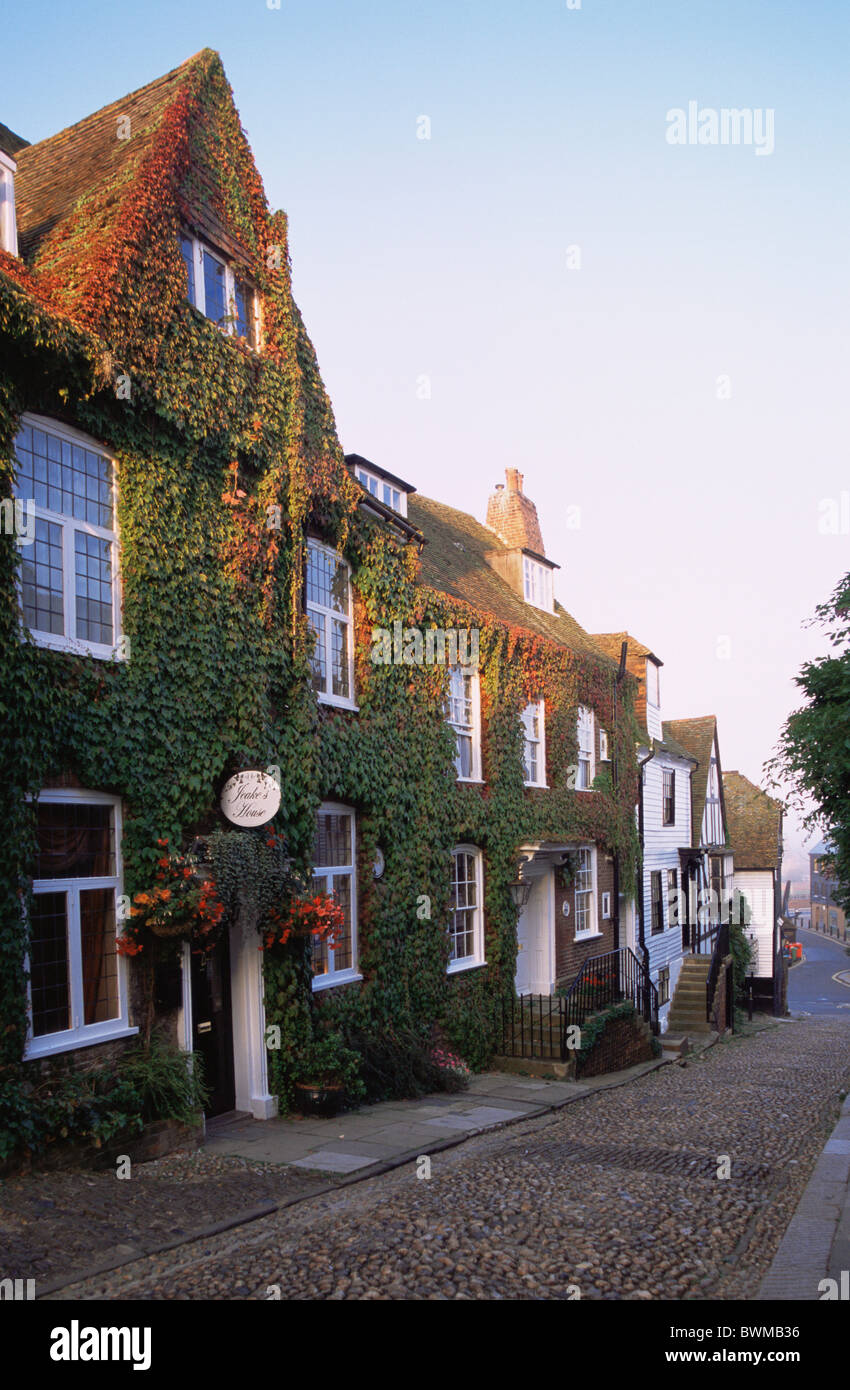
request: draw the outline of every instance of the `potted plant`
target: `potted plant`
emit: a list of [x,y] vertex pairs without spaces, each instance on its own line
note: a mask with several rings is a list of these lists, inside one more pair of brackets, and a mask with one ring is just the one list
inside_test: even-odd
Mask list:
[[303,1113],[331,1116],[337,1113],[346,1101],[363,1098],[365,1088],[359,1076],[360,1062],[358,1054],[346,1046],[340,1033],[327,1033],[312,1040],[302,1052],[296,1074],[299,1078],[294,1085],[296,1107]]

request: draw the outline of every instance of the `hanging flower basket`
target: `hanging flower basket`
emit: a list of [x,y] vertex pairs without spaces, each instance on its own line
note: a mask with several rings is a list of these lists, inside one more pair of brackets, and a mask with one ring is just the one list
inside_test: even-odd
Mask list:
[[158,861],[155,884],[148,890],[139,893],[134,897],[129,916],[116,947],[121,955],[136,956],[151,944],[151,937],[162,940],[184,939],[191,942],[196,953],[207,956],[212,953],[220,937],[225,908],[219,897],[213,880],[204,876],[196,861],[189,857],[168,850],[168,840],[158,840],[158,846],[166,851]]
[[268,951],[279,945],[284,945],[293,937],[323,941],[332,949],[339,944],[339,936],[345,925],[344,912],[332,897],[325,893],[320,893],[308,898],[295,898],[284,908],[273,908],[268,911],[261,926],[263,940],[259,949]]

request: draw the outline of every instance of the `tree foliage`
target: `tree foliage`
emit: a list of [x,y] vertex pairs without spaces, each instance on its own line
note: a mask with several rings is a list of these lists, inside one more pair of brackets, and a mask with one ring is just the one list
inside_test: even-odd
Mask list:
[[795,680],[807,703],[790,715],[784,726],[774,757],[765,766],[774,787],[792,786],[786,797],[787,803],[801,812],[806,830],[825,830],[834,848],[831,857],[837,879],[836,900],[850,910],[850,573],[845,575],[827,602],[818,606],[812,623],[823,627],[834,653],[806,663]]

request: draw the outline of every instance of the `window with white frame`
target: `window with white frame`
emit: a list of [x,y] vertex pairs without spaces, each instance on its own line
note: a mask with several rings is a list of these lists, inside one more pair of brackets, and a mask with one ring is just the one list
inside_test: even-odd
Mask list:
[[523,755],[525,779],[525,786],[546,786],[545,751],[545,710],[543,698],[528,703],[522,715],[523,733]]
[[473,846],[459,846],[452,854],[451,904],[449,926],[450,951],[448,969],[449,973],[484,963],[482,856],[480,850]]
[[607,920],[611,918],[611,896],[610,892],[603,892],[601,896],[601,915],[603,919]]
[[36,806],[37,853],[29,927],[28,968],[29,1056],[43,1055],[99,1041],[131,1031],[128,1024],[126,974],[116,950],[118,896],[121,890],[119,799],[86,791],[42,791]]
[[525,554],[523,560],[523,574],[524,596],[526,602],[545,611],[554,612],[552,573],[548,566],[544,565]]
[[0,149],[0,248],[17,257],[18,247],[15,204],[15,175],[17,166],[15,160]]
[[403,516],[407,516],[407,495],[405,491],[395,486],[387,480],[358,466],[356,470],[356,476],[367,491],[373,496]]
[[646,664],[646,693],[647,703],[655,708],[659,707],[660,702],[659,681],[659,667],[654,661],[647,659]]
[[599,729],[599,761],[609,761],[610,758],[607,732],[603,729]]
[[578,851],[575,879],[575,933],[576,937],[597,932],[595,909],[595,851],[589,847],[580,847]]
[[259,344],[259,297],[250,282],[229,264],[225,257],[213,251],[197,238],[183,231],[178,239],[187,275],[187,298],[196,308],[226,333],[243,339],[255,350]]
[[590,789],[595,775],[594,742],[594,713],[592,709],[580,706],[578,712],[578,760],[576,782],[576,789]]
[[450,668],[447,714],[447,721],[455,732],[456,742],[455,769],[460,780],[481,781],[480,729],[480,698],[478,673],[468,668],[455,665]]
[[311,539],[308,543],[306,574],[306,608],[308,620],[316,636],[316,643],[312,658],[313,687],[321,702],[354,707],[354,688],[352,598],[349,565],[336,551]]
[[675,825],[675,771],[668,769],[663,769],[663,793],[662,822],[664,826]]
[[313,893],[324,893],[332,897],[344,913],[344,926],[335,932],[333,947],[325,939],[313,938],[313,990],[361,978],[357,969],[357,916],[355,814],[350,808],[334,803],[326,803],[321,806],[318,813],[313,853],[312,886]]
[[57,649],[80,651],[106,658],[114,654],[120,638],[120,592],[115,505],[114,459],[85,435],[39,416],[25,415],[14,444],[15,470],[13,493],[21,559],[19,583],[23,620],[39,644]]

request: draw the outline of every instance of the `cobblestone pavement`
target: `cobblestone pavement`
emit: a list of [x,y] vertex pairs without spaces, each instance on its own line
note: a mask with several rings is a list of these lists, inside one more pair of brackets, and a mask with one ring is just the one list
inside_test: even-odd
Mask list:
[[136,1252],[140,1254],[267,1202],[281,1202],[328,1187],[328,1176],[194,1151],[185,1151],[148,1163],[135,1165],[130,1180],[118,1181],[113,1173],[82,1170],[42,1172],[0,1182],[0,1269],[3,1278],[35,1278],[37,1287]]
[[[839,1096],[850,1084],[849,1028],[843,1019],[789,1022],[720,1044],[694,1060],[661,1068],[620,1089],[588,1096],[558,1113],[473,1139],[459,1148],[432,1156],[430,1179],[417,1179],[415,1165],[315,1198],[246,1226],[131,1265],[64,1290],[60,1298],[269,1299],[278,1286],[282,1299],[566,1299],[575,1285],[584,1299],[707,1299],[753,1298],[837,1114]],[[716,1176],[725,1154],[731,1162],[730,1178]]]

